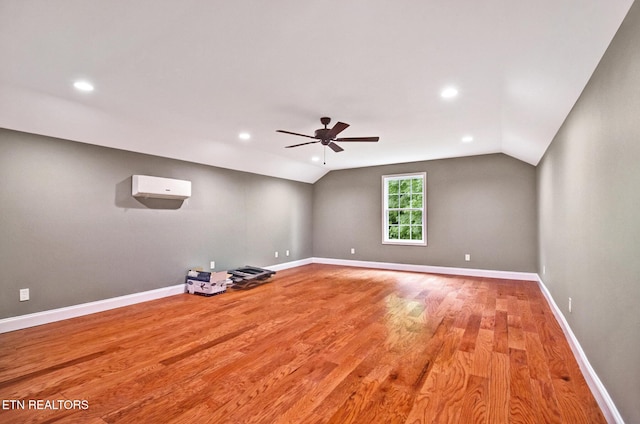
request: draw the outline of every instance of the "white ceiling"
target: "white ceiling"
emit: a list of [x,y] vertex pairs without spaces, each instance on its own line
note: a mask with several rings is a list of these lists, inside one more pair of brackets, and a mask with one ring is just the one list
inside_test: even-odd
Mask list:
[[[500,152],[536,165],[584,87],[630,7],[633,0],[396,0],[249,1],[179,0],[0,0],[0,127],[313,183],[331,169],[335,169]],[[340,137],[381,136],[380,143],[342,143],[345,152],[326,151],[326,165],[311,160],[312,156],[323,157],[320,143],[286,150],[284,146],[312,140],[274,132],[277,128],[311,135],[320,126],[321,115],[352,124]],[[89,80],[96,87],[92,93],[77,92],[71,84],[78,79]],[[460,93],[455,99],[443,100],[438,93],[447,85],[455,85]],[[237,135],[244,130],[251,134],[250,141],[240,141]],[[460,142],[465,134],[475,137],[472,143]]]

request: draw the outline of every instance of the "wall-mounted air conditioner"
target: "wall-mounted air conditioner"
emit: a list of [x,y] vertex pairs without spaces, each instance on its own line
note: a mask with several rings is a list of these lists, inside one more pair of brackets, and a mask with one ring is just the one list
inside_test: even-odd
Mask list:
[[191,181],[141,175],[132,175],[132,196],[136,197],[151,198],[174,199],[188,199],[191,195]]

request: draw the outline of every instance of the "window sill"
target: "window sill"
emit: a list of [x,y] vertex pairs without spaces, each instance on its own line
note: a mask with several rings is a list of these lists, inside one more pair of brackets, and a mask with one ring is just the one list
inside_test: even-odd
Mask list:
[[427,246],[427,242],[425,241],[421,242],[401,241],[382,241],[383,246],[384,245],[388,245],[409,246],[419,246],[423,247]]

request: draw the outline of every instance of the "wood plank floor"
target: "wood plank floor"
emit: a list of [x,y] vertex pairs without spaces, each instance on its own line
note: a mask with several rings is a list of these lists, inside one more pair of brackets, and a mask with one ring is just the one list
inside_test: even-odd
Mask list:
[[232,291],[210,298],[181,295],[0,335],[0,422],[23,423],[368,423],[602,423],[606,422],[588,388],[560,328],[535,282],[513,281],[376,270],[314,264],[279,272],[267,284],[247,291]]

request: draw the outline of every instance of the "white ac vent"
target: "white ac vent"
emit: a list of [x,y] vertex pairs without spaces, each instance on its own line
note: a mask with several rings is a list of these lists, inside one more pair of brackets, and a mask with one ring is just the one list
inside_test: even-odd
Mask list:
[[191,181],[182,180],[142,175],[132,175],[132,196],[136,197],[149,198],[174,199],[188,199],[191,195]]

